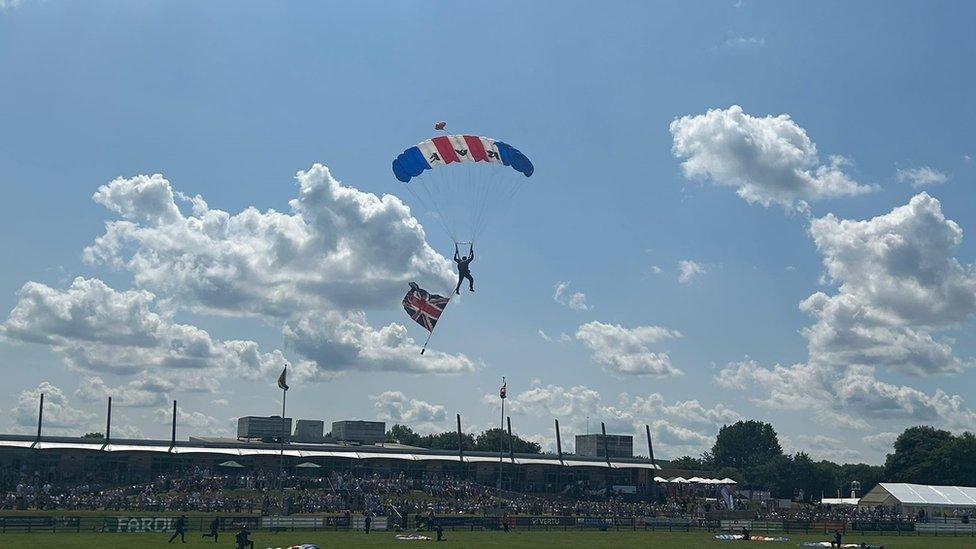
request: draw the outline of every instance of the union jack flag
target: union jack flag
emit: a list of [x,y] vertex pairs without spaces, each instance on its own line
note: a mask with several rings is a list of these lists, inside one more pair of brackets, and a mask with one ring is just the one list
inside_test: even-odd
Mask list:
[[437,322],[450,300],[451,299],[435,294],[431,294],[421,288],[416,283],[410,282],[411,289],[406,294],[402,302],[404,309],[411,318],[426,329],[432,332]]

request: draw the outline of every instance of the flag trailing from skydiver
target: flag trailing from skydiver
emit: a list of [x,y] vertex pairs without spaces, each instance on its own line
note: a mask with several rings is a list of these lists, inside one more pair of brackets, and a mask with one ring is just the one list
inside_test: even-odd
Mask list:
[[403,299],[402,303],[405,310],[410,317],[416,322],[429,331],[432,332],[450,299],[440,295],[432,294],[421,288],[416,283],[410,282],[410,289]]
[[410,289],[403,299],[402,303],[405,310],[412,319],[430,332],[420,354],[424,354],[434,328],[447,305],[450,301],[450,298],[435,294],[431,294],[414,283],[410,282]]

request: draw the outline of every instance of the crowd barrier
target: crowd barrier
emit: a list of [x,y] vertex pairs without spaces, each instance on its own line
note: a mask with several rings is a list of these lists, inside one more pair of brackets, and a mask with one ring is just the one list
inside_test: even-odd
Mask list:
[[[837,530],[846,533],[854,532],[887,535],[921,534],[959,536],[976,536],[976,523],[918,523],[891,521],[840,521],[758,520],[731,519],[726,520],[673,517],[501,516],[479,516],[449,515],[436,517],[436,521],[446,530],[501,530],[507,527],[513,530],[554,531],[587,530],[680,531],[739,531],[746,527],[754,533],[831,533]],[[0,533],[15,532],[88,532],[154,533],[173,532],[177,516],[134,516],[121,514],[101,516],[0,515]],[[330,530],[340,531],[365,529],[365,518],[359,515],[347,516],[343,515],[323,516],[294,515],[285,517],[219,516],[221,531],[236,531],[244,525],[253,531]],[[411,515],[407,517],[371,517],[371,529],[379,531],[399,528],[404,530],[433,528],[425,516]],[[208,531],[213,517],[205,515],[186,518],[187,531]]]
[[976,535],[976,524],[958,522],[960,523],[920,523],[916,524],[916,532],[937,535],[945,535],[956,536],[961,535],[972,536]]

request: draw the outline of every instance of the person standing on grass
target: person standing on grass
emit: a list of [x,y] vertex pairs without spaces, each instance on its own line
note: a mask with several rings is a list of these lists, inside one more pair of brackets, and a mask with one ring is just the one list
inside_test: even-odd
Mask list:
[[250,533],[246,525],[241,527],[241,530],[236,534],[235,540],[237,545],[237,549],[254,549],[254,541],[250,540],[249,537]]
[[175,530],[168,543],[172,543],[178,535],[180,538],[182,543],[186,543],[185,537],[186,527],[186,519],[185,515],[181,515],[175,522],[174,526]]
[[212,537],[215,543],[219,542],[218,541],[219,530],[220,524],[219,517],[215,517],[209,524],[209,534],[203,534],[202,537]]

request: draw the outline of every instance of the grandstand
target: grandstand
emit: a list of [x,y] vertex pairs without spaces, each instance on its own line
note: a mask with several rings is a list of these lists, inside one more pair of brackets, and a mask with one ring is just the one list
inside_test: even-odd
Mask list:
[[106,440],[72,437],[0,435],[0,466],[15,471],[27,466],[57,471],[60,476],[81,477],[93,471],[135,479],[176,472],[195,467],[218,469],[230,459],[243,467],[244,471],[277,471],[283,461],[286,474],[299,475],[311,464],[327,470],[373,472],[388,475],[401,473],[411,478],[445,475],[491,484],[497,479],[501,466],[506,485],[539,492],[557,490],[569,482],[583,482],[588,488],[598,490],[610,485],[632,486],[640,493],[647,493],[661,468],[649,460],[638,458],[592,458],[564,455],[432,450],[391,443],[351,444],[340,441],[328,443],[275,443],[211,437],[191,437],[186,441],[116,439]]

